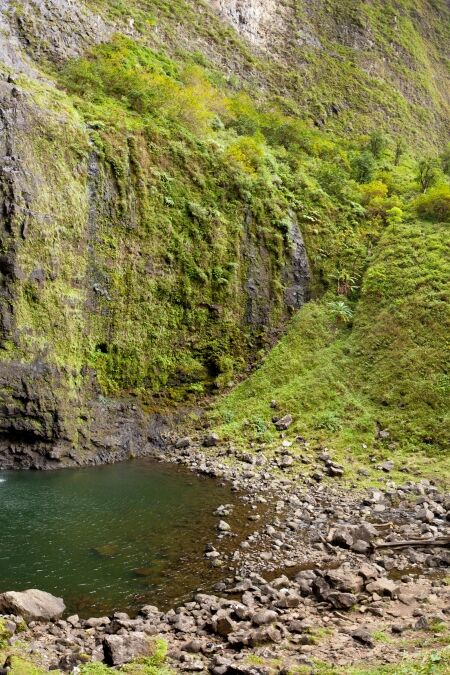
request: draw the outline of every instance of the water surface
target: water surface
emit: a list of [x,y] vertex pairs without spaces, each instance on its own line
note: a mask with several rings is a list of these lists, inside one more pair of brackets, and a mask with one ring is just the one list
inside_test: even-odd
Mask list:
[[81,616],[107,614],[115,610],[132,611],[147,603],[167,608],[189,597],[198,588],[208,589],[223,575],[219,570],[214,570],[203,560],[204,544],[215,539],[214,529],[218,519],[212,513],[219,504],[237,501],[228,487],[220,487],[216,481],[195,476],[183,467],[161,464],[145,459],[116,465],[41,473],[27,472],[0,472],[0,591],[38,588],[63,597],[69,610],[78,612]]

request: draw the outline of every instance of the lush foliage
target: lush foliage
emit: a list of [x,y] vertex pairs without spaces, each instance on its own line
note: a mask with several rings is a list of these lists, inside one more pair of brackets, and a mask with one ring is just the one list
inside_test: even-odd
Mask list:
[[[450,292],[449,231],[445,225],[411,221],[387,226],[364,275],[360,297],[357,302],[328,299],[309,303],[293,319],[286,335],[271,352],[260,369],[222,400],[219,410],[223,425],[220,429],[221,435],[268,443],[268,449],[276,446],[277,435],[271,421],[273,413],[271,401],[276,400],[279,414],[291,413],[295,420],[288,437],[300,435],[315,445],[326,444],[342,457],[351,461],[353,468],[364,465],[368,454],[397,457],[401,462],[409,452],[417,462],[447,448],[450,441],[448,433],[449,357],[445,347],[450,326],[449,296]],[[378,429],[388,429],[390,434],[388,442],[377,439]]]

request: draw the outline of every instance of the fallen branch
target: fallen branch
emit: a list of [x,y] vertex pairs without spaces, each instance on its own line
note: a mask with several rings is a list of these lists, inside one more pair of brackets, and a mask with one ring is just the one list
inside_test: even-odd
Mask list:
[[378,544],[374,546],[375,549],[390,548],[418,547],[450,547],[450,537],[439,537],[441,538],[425,539],[419,539],[401,541],[385,542]]

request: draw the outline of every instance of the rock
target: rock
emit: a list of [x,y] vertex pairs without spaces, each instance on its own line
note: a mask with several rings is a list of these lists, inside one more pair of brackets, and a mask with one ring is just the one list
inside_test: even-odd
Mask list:
[[424,522],[432,523],[434,519],[434,514],[430,509],[426,508],[419,510],[416,517]]
[[290,427],[293,422],[293,420],[292,416],[288,414],[281,418],[276,420],[274,423],[275,426],[278,431],[282,431],[286,430]]
[[278,615],[274,610],[263,609],[256,612],[252,615],[251,619],[254,625],[259,626],[264,625],[270,623],[274,621],[278,618]]
[[352,638],[358,642],[362,644],[371,648],[375,647],[375,642],[373,638],[370,633],[366,629],[361,628],[351,633]]
[[176,449],[181,449],[188,448],[191,444],[191,439],[188,437],[184,437],[177,440],[177,441],[175,445]]
[[108,666],[118,666],[127,663],[140,656],[147,656],[151,654],[151,644],[147,635],[143,632],[136,632],[123,635],[109,635],[104,638],[103,642],[104,658]]
[[299,595],[293,591],[289,590],[285,590],[280,593],[279,599],[276,603],[276,607],[283,609],[295,608],[299,606],[301,599]]
[[340,477],[344,475],[344,468],[336,465],[331,465],[327,467],[327,469],[328,475],[332,477]]
[[378,535],[377,530],[371,523],[363,522],[355,528],[353,534],[354,541],[361,540],[371,544]]
[[212,630],[214,633],[223,637],[226,637],[236,629],[236,623],[232,620],[227,612],[223,611],[219,611],[213,618],[211,624]]
[[351,550],[357,553],[364,554],[365,554],[370,551],[371,547],[370,543],[367,542],[360,539],[357,539],[351,546]]
[[67,623],[74,627],[78,626],[80,622],[79,616],[76,614],[74,615],[72,615],[67,618]]
[[286,468],[291,467],[294,463],[294,459],[289,455],[283,455],[278,461],[278,466],[281,468]]
[[217,529],[221,532],[229,532],[231,529],[230,525],[225,521],[224,520],[220,520],[217,526]]
[[348,610],[352,608],[357,602],[357,597],[353,594],[349,593],[331,592],[327,594],[327,600],[337,609],[341,609]]
[[214,447],[218,445],[220,441],[219,437],[216,433],[211,433],[206,436],[206,437],[203,442],[204,447]]
[[84,626],[87,628],[94,628],[103,627],[109,624],[111,620],[107,617],[99,617],[97,618],[91,618],[85,621]]
[[382,596],[385,595],[394,596],[397,590],[397,586],[394,581],[384,577],[373,581],[366,585],[366,590],[371,593],[375,593]]
[[345,593],[357,593],[361,591],[363,587],[363,581],[361,577],[345,569],[341,568],[340,569],[330,570],[325,574],[325,578],[332,588]]
[[392,460],[388,460],[381,465],[381,470],[385,472],[389,472],[393,470],[394,466],[394,462]]
[[378,579],[381,574],[381,570],[376,567],[367,563],[363,563],[359,569],[358,574],[367,580],[371,580]]
[[331,544],[339,546],[345,548],[350,548],[353,544],[353,538],[352,529],[348,527],[344,526],[339,526],[332,529],[329,533],[327,539]]
[[0,595],[0,613],[7,614],[15,614],[23,617],[26,621],[39,620],[48,620],[57,619],[61,617],[65,609],[65,605],[62,599],[54,596],[46,592],[35,589],[32,589],[21,592],[7,592]]
[[425,616],[421,616],[416,623],[414,627],[417,630],[427,630],[429,626],[427,618]]
[[272,625],[270,626],[263,626],[256,631],[253,636],[252,640],[253,644],[258,644],[262,643],[271,642],[278,644],[282,641],[282,636],[281,631],[277,628]]

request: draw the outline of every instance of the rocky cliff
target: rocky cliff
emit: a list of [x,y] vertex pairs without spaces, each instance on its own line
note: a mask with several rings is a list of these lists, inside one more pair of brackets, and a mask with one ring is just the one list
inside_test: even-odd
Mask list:
[[314,191],[299,165],[299,153],[310,153],[312,174],[325,157],[332,165],[335,138],[361,134],[383,123],[393,132],[400,129],[416,147],[439,147],[448,125],[443,36],[448,9],[445,3],[274,3],[269,0],[153,3],[55,0],[0,1],[0,304],[0,461],[3,466],[42,466],[114,459],[145,451],[149,432],[140,403],[152,412],[160,407],[155,396],[176,402],[192,398],[211,386],[225,386],[254,360],[258,351],[270,345],[289,317],[313,293],[322,293],[332,282],[341,233],[328,246],[317,240],[323,226],[326,240],[338,220],[350,222],[338,204]]

